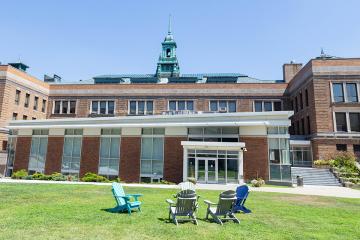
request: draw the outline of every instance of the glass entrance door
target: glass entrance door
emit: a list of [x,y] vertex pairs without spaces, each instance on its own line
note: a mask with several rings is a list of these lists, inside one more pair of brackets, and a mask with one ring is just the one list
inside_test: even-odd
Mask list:
[[218,166],[217,159],[209,158],[200,158],[196,159],[196,164],[195,168],[196,172],[195,171],[196,178],[198,182],[207,183],[217,183],[218,181]]

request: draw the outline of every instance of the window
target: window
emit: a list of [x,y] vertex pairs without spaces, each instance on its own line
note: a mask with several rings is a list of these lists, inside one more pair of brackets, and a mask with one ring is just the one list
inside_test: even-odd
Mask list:
[[32,131],[32,135],[48,135],[49,134],[49,130],[47,129],[35,129]]
[[353,145],[353,147],[354,153],[358,160],[360,160],[360,145]]
[[189,141],[196,141],[217,142],[238,142],[239,140],[239,128],[237,127],[204,127],[206,128],[200,127],[191,127],[193,128],[188,128],[188,137]]
[[311,117],[307,116],[307,134],[310,135],[311,133],[311,127],[310,118]]
[[344,132],[348,131],[347,130],[346,113],[335,113],[336,125],[336,131]]
[[194,109],[194,102],[191,100],[171,100],[170,102],[169,100],[169,105],[168,110],[171,111],[179,111],[186,110],[193,111]]
[[21,92],[20,90],[16,90],[15,100],[15,104],[18,105],[19,105],[20,100],[20,96]]
[[53,113],[56,114],[75,114],[76,112],[76,101],[70,100],[71,101],[65,100],[58,100],[60,101],[55,101],[54,107],[53,109]]
[[152,115],[153,113],[153,101],[146,101],[140,100],[142,101],[135,101],[131,100],[129,104],[129,114],[132,115]]
[[301,92],[299,95],[300,109],[303,109],[303,95]]
[[65,131],[65,135],[63,151],[62,164],[62,173],[69,174],[77,174],[79,173],[80,165],[81,149],[82,145],[82,138],[80,134],[82,134],[82,129],[66,129]]
[[32,120],[36,120],[36,117],[32,117]]
[[336,150],[339,151],[347,151],[347,145],[345,144],[336,144]]
[[2,144],[2,150],[5,151],[7,150],[8,141],[3,141]]
[[28,119],[27,115],[23,115],[23,120],[27,120]]
[[308,91],[306,88],[305,93],[305,104],[307,108],[309,105],[309,98]]
[[171,50],[172,49],[168,48],[166,50],[166,57],[170,57],[171,55]]
[[[115,178],[119,175],[120,148],[120,139],[121,129],[102,129],[102,135],[100,145],[100,151],[99,170],[98,170],[100,175],[103,175],[110,179]],[[112,136],[104,136],[106,135],[114,135]]]
[[164,133],[164,129],[155,129],[157,128],[152,129],[148,128],[149,129],[143,129],[143,133],[141,145],[141,177],[163,178],[163,177],[164,145],[164,140],[163,136],[158,136],[162,133]]
[[349,113],[350,127],[351,132],[360,132],[360,113]]
[[210,111],[215,112],[236,112],[236,101],[232,100],[211,100],[210,103]]
[[8,138],[7,151],[8,156],[7,159],[7,164],[6,162],[7,167],[6,176],[8,176],[8,177],[12,175],[12,173],[15,157],[15,152],[16,142],[17,138],[11,135],[10,134]]
[[19,113],[13,113],[12,118],[12,120],[17,120],[18,114]]
[[305,133],[305,122],[303,117],[301,120],[301,134],[304,135]]
[[344,102],[344,95],[343,84],[341,83],[334,83],[332,84],[333,88],[333,96],[334,102]]
[[36,97],[35,95],[34,100],[34,104],[33,108],[34,110],[38,110],[38,103],[39,97]]
[[298,112],[298,100],[296,96],[295,99],[295,112]]
[[113,115],[114,113],[115,105],[114,101],[92,101],[91,104],[91,114],[108,114]]
[[37,172],[42,173],[44,172],[45,164],[47,149],[48,140],[47,136],[39,136],[33,135],[31,143],[31,148],[29,160],[29,165],[28,169],[30,173],[34,173]]
[[24,107],[28,108],[29,107],[30,95],[31,94],[26,93]]
[[44,98],[42,101],[42,112],[45,113],[46,107],[46,102],[47,102]]
[[346,83],[347,100],[347,102],[358,102],[358,96],[356,83]]
[[290,170],[291,166],[290,162],[289,149],[289,140],[286,138],[273,138],[273,137],[268,139],[269,154],[270,170],[270,179],[272,180],[285,181],[291,181],[291,177]]
[[255,112],[270,111],[281,111],[281,102],[279,101],[255,101],[254,104],[254,110]]

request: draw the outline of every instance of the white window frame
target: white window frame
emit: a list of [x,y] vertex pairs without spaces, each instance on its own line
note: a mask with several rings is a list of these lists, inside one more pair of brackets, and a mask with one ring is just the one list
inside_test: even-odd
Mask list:
[[[61,168],[61,173],[70,174],[77,174],[77,176],[80,172],[81,166],[82,150],[83,146],[82,142],[83,140],[83,135],[64,135],[64,145],[62,151],[63,151],[62,155]],[[81,150],[80,148],[79,166],[79,170],[67,169],[63,169],[64,154],[65,144],[65,138],[68,138],[66,137],[71,138],[80,138],[81,146],[80,144]],[[74,141],[72,142],[72,146],[71,159],[73,160],[74,156],[73,158]]]
[[[227,113],[231,113],[229,111],[229,101],[234,101],[235,103],[235,112],[237,112],[237,108],[238,102],[237,104],[237,99],[210,99],[209,101],[208,108],[210,112],[219,112],[219,103],[221,101],[226,101],[226,109],[227,107],[226,111]],[[217,101],[217,108],[218,110],[216,111],[212,111],[211,108],[211,102],[213,101]]]
[[[128,115],[134,116],[139,115],[138,112],[138,105],[139,101],[144,101],[144,114],[142,115],[154,115],[155,113],[155,101],[151,99],[135,99],[137,100],[132,99],[130,100],[128,100]],[[130,112],[131,108],[130,103],[133,101],[137,102],[136,103],[136,112],[135,114],[131,114]],[[147,102],[150,101],[151,101],[153,105],[152,113],[150,114],[148,114],[147,107]]]
[[[105,113],[106,115],[110,113],[108,113],[109,107],[108,109],[108,104],[110,101],[114,102],[114,113],[111,115],[115,115],[116,106],[116,102],[114,98],[114,100],[105,99],[107,100],[102,99],[100,100],[95,99],[97,100],[90,100],[90,105],[89,114],[101,114],[100,111],[100,103],[101,101],[105,101],[106,103],[106,113]],[[97,112],[98,113],[93,113],[92,110],[93,102],[97,102],[98,107]]]
[[[253,100],[253,112],[255,112],[255,102],[262,102],[262,111],[260,112],[273,112],[274,110],[274,102],[280,102],[281,105],[281,109],[283,109],[283,101],[280,99],[268,99],[270,100],[264,99],[257,99]],[[264,111],[264,102],[271,102],[272,104],[272,110],[270,111]]]
[[[44,173],[45,169],[47,153],[48,141],[48,135],[32,135],[32,137],[31,142],[32,140],[33,142],[33,138],[45,138],[47,139],[46,150],[44,158],[44,169],[41,169],[37,167],[37,168],[30,168],[30,163],[32,155],[31,150],[32,150],[30,147],[29,160],[29,164],[28,171],[33,171],[37,172]],[[40,142],[37,150],[36,152],[38,156],[39,153],[40,147]],[[37,162],[37,166],[38,166],[38,160]],[[32,142],[31,143],[32,146]]]
[[[98,173],[99,175],[103,175],[107,177],[112,176],[119,176],[120,172],[120,168],[121,154],[121,134],[114,134],[112,135],[101,135],[101,138],[119,138],[119,146],[118,150],[119,152],[118,165],[118,173],[117,175],[113,175],[108,173],[105,174],[100,172],[101,153],[101,146],[102,148],[101,142],[102,142],[100,138],[100,142],[99,155],[98,169]],[[105,158],[107,161],[115,159],[110,157],[109,158]],[[112,149],[110,148],[108,151],[109,151]]]
[[[349,114],[352,113],[360,113],[360,110],[344,111],[338,110],[340,111],[333,111],[333,128],[334,132],[339,133],[358,133],[360,132],[351,131],[350,119]],[[336,119],[336,113],[345,113],[346,117],[347,130],[346,132],[338,131],[337,132]]]
[[[70,100],[64,99],[58,99],[54,100],[51,101],[53,101],[52,108],[52,114],[77,114],[78,105],[78,101],[73,99],[68,99]],[[75,113],[70,113],[70,103],[71,101],[75,101]],[[58,102],[56,101],[60,101],[60,113],[55,113],[55,102]],[[62,111],[63,109],[63,102],[64,102],[67,101],[68,103],[67,113],[63,113]]]
[[[357,96],[357,102],[360,102],[360,92],[359,87],[360,89],[360,83],[356,81],[332,81],[331,83],[330,81],[330,86],[331,102],[334,103],[357,103],[355,102],[349,102],[348,99],[347,93],[347,89],[346,85],[351,83],[356,84]],[[344,97],[344,102],[335,102],[334,98],[333,85],[334,84],[342,84],[342,86]]]
[[[183,111],[181,110],[178,109],[178,105],[179,101],[185,101],[185,111],[195,111],[195,100],[191,99],[172,99],[168,100],[168,102],[167,107],[168,111]],[[170,110],[170,103],[171,101],[175,101],[176,103],[176,109],[174,110]],[[189,110],[187,109],[188,107],[188,102],[191,101],[193,102],[193,110]]]

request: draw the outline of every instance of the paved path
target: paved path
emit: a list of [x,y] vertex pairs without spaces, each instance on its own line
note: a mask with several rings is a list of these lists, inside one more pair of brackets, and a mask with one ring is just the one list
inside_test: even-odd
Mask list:
[[[348,188],[331,186],[312,186],[308,185],[303,187],[266,187],[256,188],[250,187],[250,190],[256,192],[269,192],[280,193],[297,194],[306,195],[327,196],[331,197],[354,198],[360,198],[360,190],[357,190]],[[79,182],[57,181],[30,180],[17,180],[6,178],[1,178],[0,183],[13,183],[36,184],[67,184],[90,185],[106,185],[110,187],[111,183],[95,183]],[[218,190],[235,190],[238,185],[234,184],[197,184],[195,189]],[[176,185],[152,184],[137,184],[123,184],[124,186],[135,187],[157,188],[170,189],[176,189],[179,187]]]

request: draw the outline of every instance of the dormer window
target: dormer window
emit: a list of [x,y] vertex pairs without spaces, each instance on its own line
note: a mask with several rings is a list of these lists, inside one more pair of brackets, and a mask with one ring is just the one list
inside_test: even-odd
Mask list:
[[166,57],[171,57],[171,50],[172,49],[168,48],[166,50]]

